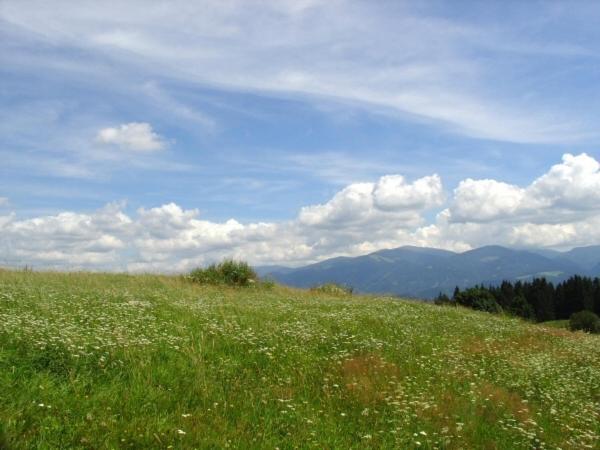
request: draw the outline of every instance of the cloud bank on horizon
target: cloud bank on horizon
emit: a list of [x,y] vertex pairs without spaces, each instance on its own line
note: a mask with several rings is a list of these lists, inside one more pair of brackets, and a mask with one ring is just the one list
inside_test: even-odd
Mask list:
[[258,264],[301,264],[339,255],[354,255],[405,244],[461,249],[487,244],[562,248],[600,243],[600,153],[598,67],[600,56],[600,4],[592,2],[365,2],[350,0],[107,2],[28,1],[4,0],[0,8],[0,265],[141,270],[182,270],[231,255]]
[[432,223],[427,222],[425,213],[443,205],[445,196],[440,177],[434,174],[409,182],[399,175],[386,175],[375,182],[350,184],[325,203],[303,207],[294,219],[280,222],[260,222],[243,224],[233,219],[223,222],[203,220],[196,209],[184,210],[174,202],[150,209],[140,208],[132,217],[123,211],[124,204],[110,204],[92,213],[63,212],[55,215],[22,220],[11,214],[0,216],[0,246],[5,264],[14,265],[27,263],[44,267],[114,269],[134,271],[180,271],[228,257],[247,260],[255,264],[303,264],[338,255],[354,256],[376,250],[404,245],[430,246],[456,250],[464,250],[491,242],[518,247],[561,247],[600,241],[600,163],[586,154],[575,155],[565,154],[562,161],[524,188],[493,180],[465,180],[452,192],[448,207],[440,211]]

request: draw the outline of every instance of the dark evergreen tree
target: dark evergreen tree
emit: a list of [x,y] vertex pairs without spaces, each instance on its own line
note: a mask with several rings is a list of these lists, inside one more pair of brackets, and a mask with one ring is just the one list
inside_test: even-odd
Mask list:
[[529,304],[533,307],[536,321],[544,321],[555,320],[556,316],[555,312],[554,295],[554,287],[543,278],[539,279],[534,279],[532,283],[528,285],[528,295],[527,299]]
[[556,308],[557,318],[562,319],[570,317],[570,308],[567,300],[567,296],[565,290],[565,284],[561,283],[556,287],[555,294],[555,302]]
[[503,281],[500,286],[497,290],[497,295],[495,296],[498,303],[505,309],[509,309],[514,301],[515,297],[515,290],[512,284],[507,281]]
[[600,316],[600,280],[599,278],[595,278],[593,282],[593,287],[594,295],[593,293],[594,301],[594,312],[598,315]]
[[543,278],[538,278],[531,281],[518,281],[514,283],[503,281],[499,286],[490,286],[476,285],[463,291],[456,287],[451,299],[441,293],[436,300],[437,303],[446,303],[457,304],[475,309],[492,312],[505,311],[529,320],[544,321],[559,319],[568,319],[575,313],[586,310],[600,315],[600,278],[583,277],[576,275],[562,282],[555,286]]
[[449,305],[454,303],[447,295],[440,292],[439,294],[434,301],[436,303],[434,304],[443,305]]
[[518,295],[513,298],[508,310],[511,314],[524,318],[528,320],[535,320],[536,318],[534,309],[531,304],[529,304],[523,295]]
[[497,313],[502,311],[502,309],[488,289],[487,289],[482,286],[476,286],[476,287],[467,289],[467,290],[458,293],[456,300],[457,304],[469,307],[478,310]]
[[564,300],[566,314],[564,318],[569,318],[574,313],[585,309],[584,304],[584,297],[582,277],[575,275],[563,283],[564,289]]

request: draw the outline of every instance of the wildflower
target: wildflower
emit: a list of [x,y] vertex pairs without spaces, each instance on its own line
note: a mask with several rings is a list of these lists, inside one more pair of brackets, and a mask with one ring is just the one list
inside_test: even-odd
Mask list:
[[180,429],[179,430],[178,428],[177,433],[181,435],[185,435],[186,433],[186,432]]

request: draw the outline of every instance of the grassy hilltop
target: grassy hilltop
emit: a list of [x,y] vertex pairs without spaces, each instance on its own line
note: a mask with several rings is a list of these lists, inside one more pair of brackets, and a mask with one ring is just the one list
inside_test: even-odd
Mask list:
[[177,277],[86,274],[52,274],[0,271],[0,448],[340,448],[501,448],[600,448],[600,337],[529,324],[515,319],[470,311],[384,298],[335,295],[276,287],[227,288],[196,285]]

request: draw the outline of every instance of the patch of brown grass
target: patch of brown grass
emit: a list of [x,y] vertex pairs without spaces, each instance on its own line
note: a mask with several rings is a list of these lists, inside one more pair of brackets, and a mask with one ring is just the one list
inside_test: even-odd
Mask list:
[[566,330],[540,327],[539,329],[529,329],[520,334],[508,338],[491,341],[486,341],[479,338],[472,338],[466,341],[463,345],[463,350],[468,354],[487,356],[502,357],[507,359],[507,362],[514,366],[521,366],[523,363],[519,355],[525,353],[530,354],[550,352],[556,358],[570,357],[556,345],[556,339],[563,339],[576,340],[581,338],[577,334]]
[[396,381],[400,379],[401,371],[395,364],[386,361],[376,354],[369,354],[353,357],[342,362],[341,369],[342,375],[346,389],[349,393],[357,398],[361,403],[368,404],[382,400],[387,394],[390,381]]
[[463,346],[463,349],[466,353],[478,355],[481,354],[486,354],[490,353],[490,348],[487,342],[479,338],[471,338],[466,340]]
[[294,395],[294,391],[291,387],[283,386],[275,386],[271,389],[273,389],[273,395],[278,399],[289,400],[293,399]]
[[548,334],[554,336],[566,338],[572,340],[577,340],[581,338],[578,335],[578,334],[566,329],[560,328],[544,327],[540,327],[540,333],[544,334]]
[[531,414],[530,407],[524,402],[522,397],[518,393],[509,391],[502,387],[485,381],[479,388],[479,396],[483,399],[488,399],[490,406],[485,408],[481,407],[480,412],[485,419],[492,423],[496,422],[500,417],[504,411],[508,411],[511,415],[520,421],[523,422],[531,418]]
[[440,400],[431,408],[417,410],[416,413],[419,417],[424,418],[433,423],[438,427],[449,426],[453,425],[455,421],[452,418],[457,412],[465,410],[468,406],[468,400],[464,397],[458,396],[452,392],[446,391],[441,394]]

